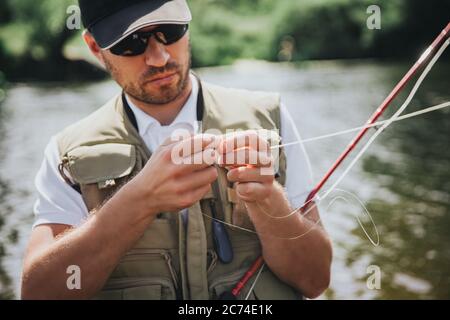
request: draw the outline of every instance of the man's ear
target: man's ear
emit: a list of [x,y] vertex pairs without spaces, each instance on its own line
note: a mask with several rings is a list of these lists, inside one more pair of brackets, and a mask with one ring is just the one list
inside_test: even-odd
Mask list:
[[102,55],[101,53],[101,49],[90,32],[87,29],[83,31],[82,35],[85,42],[88,47],[93,55],[97,58],[102,65],[105,66],[104,60]]

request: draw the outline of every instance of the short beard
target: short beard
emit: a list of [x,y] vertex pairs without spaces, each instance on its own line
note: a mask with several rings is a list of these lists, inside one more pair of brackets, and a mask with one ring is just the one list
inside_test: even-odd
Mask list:
[[[171,102],[177,99],[184,91],[188,85],[191,63],[191,55],[189,54],[188,62],[186,66],[180,65],[174,62],[169,62],[163,67],[151,67],[139,77],[138,83],[126,83],[123,81],[117,68],[104,57],[105,66],[110,73],[112,77],[123,89],[126,94],[137,100],[146,104],[163,105]],[[159,74],[167,73],[171,73],[175,72],[179,77],[179,81],[174,85],[162,86],[158,92],[150,92],[145,90],[145,83],[151,78]]]

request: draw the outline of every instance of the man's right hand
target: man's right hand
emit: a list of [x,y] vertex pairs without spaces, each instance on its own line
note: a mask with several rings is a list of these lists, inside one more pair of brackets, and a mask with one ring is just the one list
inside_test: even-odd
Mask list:
[[[134,179],[130,183],[134,191],[139,193],[142,197],[146,213],[153,216],[161,212],[174,212],[191,206],[198,201],[210,190],[210,186],[217,178],[217,170],[208,159],[216,159],[216,152],[214,146],[214,142],[215,136],[210,135],[200,134],[188,138],[181,141],[176,142],[168,140],[156,150],[146,165]],[[186,161],[180,162],[180,157]]]
[[[60,234],[71,227],[66,225],[48,224],[40,225],[33,229],[24,263],[22,282],[22,299],[84,299],[93,297],[102,287],[122,256],[140,239],[148,224],[157,213],[175,211],[188,207],[198,201],[208,192],[210,185],[217,177],[217,172],[210,162],[194,161],[199,164],[176,164],[172,158],[172,151],[176,148],[191,151],[181,155],[198,160],[215,158],[214,149],[210,146],[211,138],[207,136],[195,136],[176,143],[167,142],[157,150],[139,174],[135,177],[110,199],[93,215],[82,224],[61,236]],[[69,290],[66,284],[68,275],[66,271],[69,265],[77,265],[82,271],[81,290]],[[198,152],[194,152],[189,148],[182,148],[196,142],[200,147]],[[130,215],[140,212],[134,219],[130,219]]]

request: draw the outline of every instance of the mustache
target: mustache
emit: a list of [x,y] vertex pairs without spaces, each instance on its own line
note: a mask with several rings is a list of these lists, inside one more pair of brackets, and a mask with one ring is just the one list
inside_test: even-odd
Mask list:
[[166,66],[160,67],[152,67],[145,71],[141,76],[141,80],[144,81],[148,80],[148,79],[156,76],[162,74],[172,72],[177,72],[180,70],[180,66],[176,63],[174,62],[170,62],[165,65]]

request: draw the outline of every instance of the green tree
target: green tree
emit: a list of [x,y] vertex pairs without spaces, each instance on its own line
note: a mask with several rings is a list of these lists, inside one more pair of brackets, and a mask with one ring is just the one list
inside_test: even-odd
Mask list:
[[40,0],[31,4],[29,0],[3,0],[2,5],[7,13],[0,23],[0,47],[3,46],[4,56],[0,69],[4,69],[7,75],[12,78],[64,79],[68,76],[76,76],[78,72],[89,72],[92,68],[82,63],[68,61],[63,54],[63,49],[68,40],[80,32],[70,30],[66,27],[67,9],[70,5],[77,4],[77,0]]

